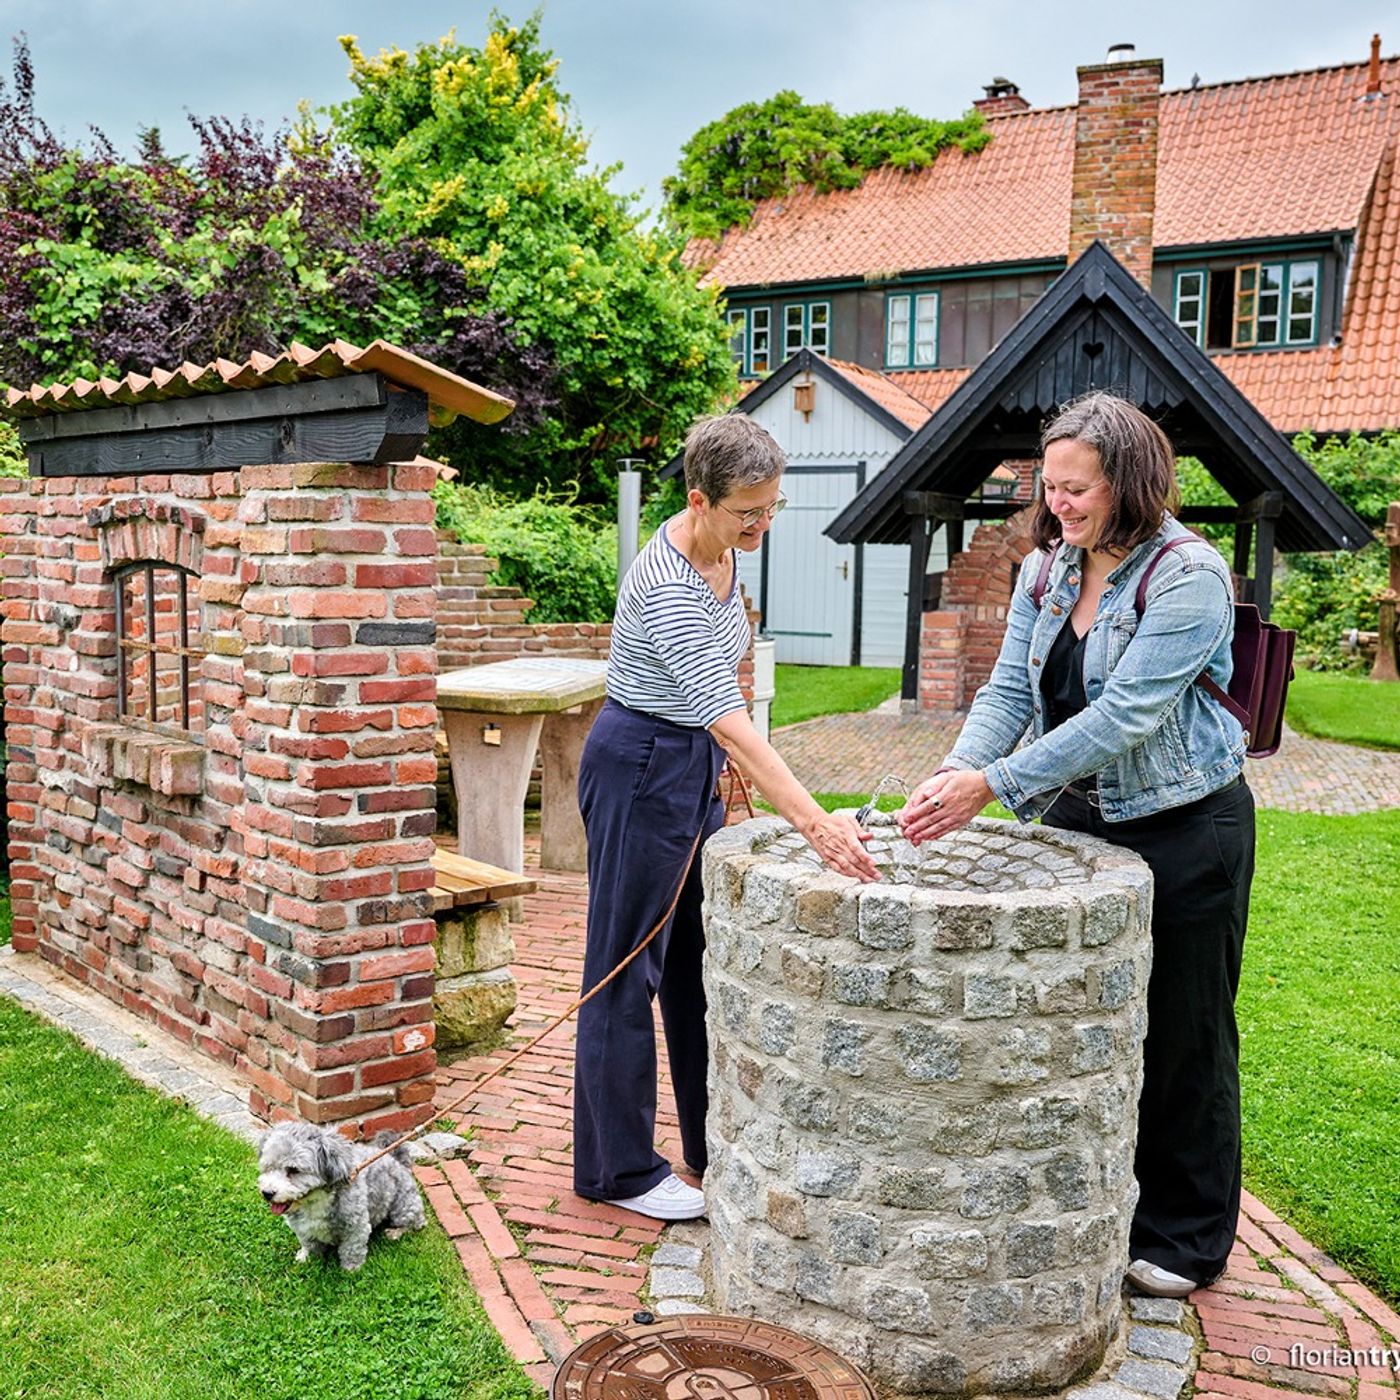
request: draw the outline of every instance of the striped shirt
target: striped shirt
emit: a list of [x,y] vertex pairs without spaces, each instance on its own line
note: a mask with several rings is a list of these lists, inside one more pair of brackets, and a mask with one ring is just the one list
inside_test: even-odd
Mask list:
[[751,628],[738,584],[736,559],[731,595],[723,601],[670,540],[664,524],[637,556],[622,582],[615,614],[607,674],[607,695],[625,706],[687,727],[706,728],[727,714],[746,707],[737,679],[737,669],[750,644]]

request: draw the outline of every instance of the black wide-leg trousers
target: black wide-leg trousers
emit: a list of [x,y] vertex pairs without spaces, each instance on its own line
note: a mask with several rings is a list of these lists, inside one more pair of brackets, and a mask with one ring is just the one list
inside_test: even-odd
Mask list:
[[1140,1196],[1130,1234],[1130,1254],[1193,1280],[1208,1282],[1224,1271],[1235,1235],[1241,1186],[1240,1143],[1239,1044],[1234,1008],[1243,952],[1255,850],[1254,800],[1246,784],[1240,780],[1198,801],[1139,819],[1109,822],[1086,799],[1067,789],[1044,816],[1042,824],[1085,832],[1133,850],[1149,865],[1154,877],[1152,920],[1153,961],[1147,996],[1148,1018],[1135,1164]]
[[[707,1045],[702,975],[701,860],[697,850],[674,914],[639,958],[580,1010],[577,1027],[573,1151],[575,1191],[588,1198],[608,1201],[639,1196],[666,1178],[672,1166],[654,1150],[658,1058],[652,1004],[659,997],[685,1161],[700,1172],[706,1167]],[[723,824],[724,813],[715,791],[724,753],[706,730],[684,727],[608,702],[602,707],[586,742],[579,771],[579,800],[587,835],[589,896],[583,990],[593,988],[640,943],[670,904],[697,833],[704,827],[703,841]]]

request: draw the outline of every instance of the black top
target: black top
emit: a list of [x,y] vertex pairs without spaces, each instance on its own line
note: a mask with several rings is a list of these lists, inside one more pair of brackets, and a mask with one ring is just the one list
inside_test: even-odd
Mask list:
[[1041,685],[1046,708],[1046,731],[1064,723],[1085,708],[1088,704],[1083,681],[1084,654],[1087,635],[1079,638],[1067,617],[1046,659]]

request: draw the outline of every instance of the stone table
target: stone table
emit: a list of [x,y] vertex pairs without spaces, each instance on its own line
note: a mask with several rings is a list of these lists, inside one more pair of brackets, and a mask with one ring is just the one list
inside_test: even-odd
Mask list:
[[605,696],[606,661],[571,657],[528,657],[462,668],[439,675],[437,704],[443,715],[458,810],[458,853],[517,873],[523,869],[523,810],[536,748],[543,763],[541,795],[541,865],[548,869],[585,870],[586,846],[576,795],[577,773],[583,742]]

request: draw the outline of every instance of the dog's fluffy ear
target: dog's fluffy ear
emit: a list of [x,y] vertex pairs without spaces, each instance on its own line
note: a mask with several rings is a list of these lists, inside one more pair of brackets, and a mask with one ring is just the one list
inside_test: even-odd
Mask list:
[[317,1150],[319,1174],[326,1183],[335,1184],[347,1181],[355,1161],[351,1145],[343,1135],[334,1131],[326,1131],[320,1135]]

